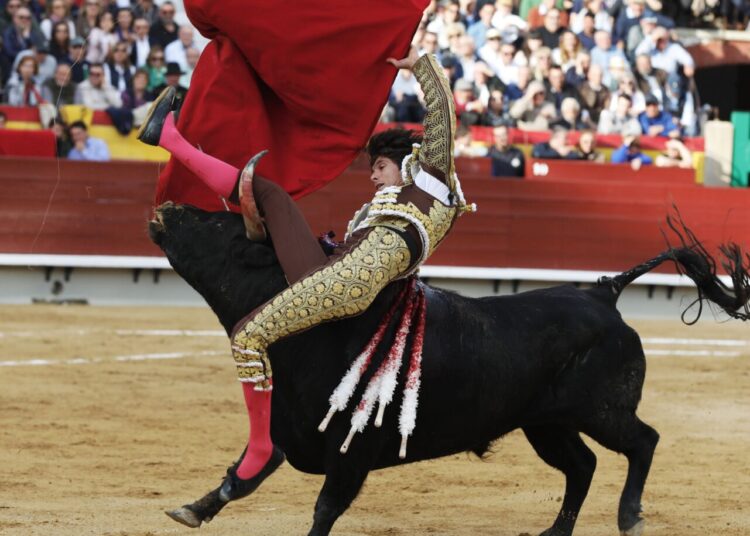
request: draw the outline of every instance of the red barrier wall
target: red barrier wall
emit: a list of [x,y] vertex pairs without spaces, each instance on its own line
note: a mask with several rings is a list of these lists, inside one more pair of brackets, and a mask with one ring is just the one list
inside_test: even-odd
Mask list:
[[[465,215],[428,263],[438,265],[613,270],[623,270],[665,249],[660,229],[672,204],[677,204],[687,222],[712,252],[717,244],[731,239],[750,248],[750,191],[741,189],[712,189],[693,184],[673,184],[668,181],[642,181],[637,174],[608,177],[588,175],[576,180],[502,180],[467,171],[461,179],[468,200],[478,204],[478,213]],[[117,162],[107,164],[59,161],[52,160],[0,159],[0,252],[23,253],[157,255],[161,252],[149,242],[146,231],[159,166],[152,164]],[[365,162],[358,161],[332,184],[299,202],[314,231],[335,230],[342,238],[347,220],[373,193]],[[461,162],[458,168],[471,168],[476,162]],[[652,170],[669,174],[672,170]]]

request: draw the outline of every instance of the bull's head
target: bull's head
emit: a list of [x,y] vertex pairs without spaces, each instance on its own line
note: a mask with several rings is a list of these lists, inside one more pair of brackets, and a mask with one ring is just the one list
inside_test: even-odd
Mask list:
[[152,241],[162,249],[176,272],[201,294],[217,315],[224,328],[229,332],[237,321],[285,287],[286,283],[272,247],[268,244],[253,242],[246,238],[242,216],[228,212],[208,212],[189,206],[176,205],[167,202],[156,209],[154,218],[149,224],[149,233]]

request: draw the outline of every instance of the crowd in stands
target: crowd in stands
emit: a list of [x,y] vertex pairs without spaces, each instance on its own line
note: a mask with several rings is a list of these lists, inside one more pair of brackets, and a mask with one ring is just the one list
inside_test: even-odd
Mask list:
[[99,140],[89,137],[85,123],[78,120],[66,126],[63,120],[65,107],[77,106],[93,111],[106,111],[119,132],[127,135],[144,120],[150,103],[168,85],[176,87],[179,98],[184,98],[201,51],[194,39],[194,29],[188,25],[180,26],[175,22],[176,7],[171,1],[137,0],[0,0],[0,87],[3,103],[13,106],[30,106],[39,108],[42,125],[53,129],[58,137],[58,154],[72,158],[100,160],[109,158],[109,153]]
[[[601,159],[592,148],[569,147],[565,141],[569,131],[585,131],[584,144],[594,143],[593,133],[618,134],[632,141],[627,147],[636,148],[639,135],[675,138],[700,135],[700,126],[693,58],[675,38],[672,30],[683,15],[671,1],[651,0],[441,0],[426,12],[415,38],[420,54],[435,53],[452,84],[458,120],[465,126],[513,127],[531,131],[553,131],[552,141],[533,149],[537,157]],[[403,71],[396,77],[383,121],[420,122],[424,114],[421,91],[410,72]],[[623,161],[647,162],[648,158],[634,158],[625,145]]]

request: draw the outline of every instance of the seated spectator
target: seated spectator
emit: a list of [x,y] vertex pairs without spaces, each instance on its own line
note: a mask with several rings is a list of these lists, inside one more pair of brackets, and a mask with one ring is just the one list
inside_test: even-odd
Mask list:
[[154,100],[156,96],[149,92],[147,88],[149,79],[147,71],[143,69],[139,69],[133,75],[131,87],[125,90],[122,95],[122,107],[132,110],[147,104]]
[[493,138],[494,142],[487,155],[492,159],[491,171],[492,177],[512,177],[523,178],[525,171],[525,158],[523,152],[509,143],[509,132],[507,126],[499,126],[493,129]]
[[[449,0],[438,5],[438,9],[437,14],[433,20],[427,25],[427,31],[437,34],[439,47],[446,50],[450,45],[448,38],[447,31],[448,26],[454,23],[461,23],[460,8],[460,4],[458,0]],[[465,25],[463,29],[465,31]]]
[[601,112],[597,131],[601,134],[619,134],[623,136],[641,134],[641,128],[640,123],[637,118],[632,112],[632,98],[627,94],[624,93],[615,98],[616,106],[614,111],[606,109]]
[[462,78],[467,80],[473,82],[475,78],[475,72],[476,66],[480,63],[480,59],[476,53],[474,43],[471,37],[465,35],[458,37],[457,50],[457,59],[461,65],[462,73]]
[[[47,8],[47,16],[40,24],[40,29],[47,41],[53,41],[54,27],[59,23],[64,23],[68,30],[67,34],[69,39],[75,37],[75,25],[70,16],[70,3],[65,0],[48,0],[46,4]],[[62,50],[66,51],[67,47]]]
[[85,40],[89,38],[90,32],[98,25],[100,18],[105,11],[100,0],[84,0],[81,8],[79,9],[76,24],[75,36]]
[[664,91],[668,76],[666,72],[660,69],[656,69],[652,67],[650,56],[642,54],[635,57],[635,71],[634,73],[638,89],[644,94],[652,94],[659,100],[660,104],[664,105]]
[[564,29],[561,23],[561,14],[560,10],[553,8],[548,11],[544,16],[544,24],[539,30],[543,44],[551,49],[555,49],[559,46],[560,36]]
[[29,56],[33,56],[36,60],[38,68],[36,77],[38,82],[41,82],[53,76],[57,65],[57,62],[53,56],[49,53],[49,49],[45,43],[37,48],[27,49],[22,51],[17,55],[13,65],[14,72],[16,70],[18,65],[22,59]]
[[90,137],[85,123],[81,121],[76,121],[70,125],[69,132],[73,147],[68,154],[68,158],[72,160],[101,161],[108,161],[111,159],[109,150],[105,141],[97,138]]
[[389,105],[393,111],[393,120],[397,122],[416,123],[421,123],[426,111],[420,99],[420,88],[411,70],[407,69],[401,69],[397,74],[391,89],[389,100]]
[[518,82],[507,85],[504,92],[504,97],[509,101],[514,101],[522,97],[529,83],[532,79],[532,72],[529,66],[524,65],[519,66],[517,74],[518,78]]
[[694,60],[690,54],[679,44],[670,40],[669,33],[666,28],[659,26],[654,29],[640,44],[635,51],[635,55],[648,55],[651,59],[651,63],[653,67],[664,71],[669,75],[678,73],[680,69],[683,75],[689,78],[693,77],[695,70]]
[[485,44],[478,52],[479,56],[506,85],[514,81],[517,75],[517,67],[514,62],[514,47],[510,44],[504,44],[501,39],[500,32],[496,29],[490,29],[486,34],[486,40]]
[[618,90],[621,86],[622,80],[631,76],[631,72],[630,67],[626,60],[623,56],[611,56],[609,62],[609,66],[605,72],[603,80],[605,85],[613,92]]
[[192,78],[194,72],[200,57],[201,52],[195,48],[191,48],[186,51],[187,67],[185,73],[181,78],[179,84],[187,88],[189,88]]
[[56,140],[56,155],[61,158],[66,158],[73,147],[69,134],[67,125],[65,123],[61,118],[58,117],[53,119],[49,122],[48,126],[54,133]]
[[[593,40],[593,35],[596,30],[603,30],[610,33],[614,25],[614,20],[604,4],[604,0],[586,0],[583,7],[571,20],[570,28],[575,32],[579,34],[584,33]],[[591,29],[588,31],[584,31],[589,24]],[[582,43],[586,46],[583,38]]]
[[457,117],[463,125],[470,126],[480,124],[482,115],[484,111],[484,104],[479,100],[474,92],[473,84],[467,80],[463,79],[459,79],[456,83],[454,89],[454,98],[456,113]]
[[55,23],[51,30],[52,34],[52,38],[49,43],[49,49],[51,54],[57,62],[66,61],[68,56],[71,38],[70,29],[67,23],[63,21]]
[[686,147],[682,141],[676,138],[672,138],[666,142],[665,151],[656,157],[655,164],[658,167],[668,167],[693,168],[693,159],[690,150]]
[[42,97],[44,101],[55,104],[57,106],[62,106],[74,104],[75,100],[77,85],[72,79],[70,66],[66,63],[62,63],[57,66],[53,77],[46,80],[42,86]]
[[10,78],[6,87],[6,102],[12,106],[37,106],[45,102],[41,94],[41,89],[36,78],[38,74],[38,64],[34,55],[23,57],[19,63],[14,76]]
[[77,37],[71,40],[68,58],[63,61],[71,66],[71,77],[74,82],[79,83],[85,79],[90,66],[89,62],[85,60],[86,50],[84,38]]
[[625,58],[624,54],[616,47],[612,43],[611,34],[607,31],[603,30],[599,30],[594,33],[595,46],[590,50],[592,64],[598,65],[606,72],[610,64],[610,59],[614,56],[618,56],[624,60]]
[[531,155],[533,158],[544,159],[576,159],[576,154],[573,147],[567,143],[568,133],[565,129],[557,128],[552,131],[550,138],[548,142],[541,142],[533,145]]
[[638,170],[643,165],[649,165],[654,162],[649,156],[641,151],[640,140],[639,135],[628,135],[623,137],[623,145],[614,151],[611,156],[611,162],[615,164],[629,163],[634,170]]
[[675,124],[680,130],[683,135],[690,136],[694,136],[698,135],[697,114],[695,103],[695,98],[690,88],[692,81],[678,75],[670,75],[664,88],[663,110],[672,115]]
[[142,17],[135,19],[133,26],[133,38],[130,56],[131,64],[138,68],[145,67],[151,47],[149,36],[150,25],[147,19]]
[[610,96],[610,91],[602,84],[602,70],[600,66],[596,65],[591,65],[588,72],[586,81],[580,86],[579,91],[580,101],[584,109],[587,113],[591,121],[596,125],[599,121],[600,115],[605,108],[609,104]]
[[462,124],[457,127],[454,145],[454,157],[482,157],[487,156],[488,150],[484,144],[474,142],[472,132],[468,126]]
[[174,21],[176,10],[174,4],[168,0],[160,4],[158,20],[152,23],[149,33],[152,46],[159,45],[163,51],[169,43],[178,39],[178,26]]
[[76,103],[83,105],[93,110],[105,110],[110,107],[119,108],[122,106],[122,100],[119,92],[105,81],[104,68],[101,64],[95,63],[90,66],[89,71],[89,78],[78,85],[75,99]]
[[154,0],[136,0],[136,4],[133,10],[133,12],[135,19],[142,18],[146,20],[149,26],[158,20],[159,14],[159,9],[155,4]]
[[646,110],[639,115],[639,119],[643,134],[650,136],[669,136],[671,132],[676,131],[677,128],[673,121],[671,114],[665,112],[660,109],[658,100],[655,96],[650,94],[646,99]]
[[449,45],[446,49],[443,50],[443,53],[450,53],[458,57],[458,44],[461,38],[466,36],[465,26],[460,23],[452,23],[446,27],[445,32],[447,36]]
[[544,48],[539,30],[532,30],[529,31],[523,44],[521,50],[518,51],[515,60],[517,64],[522,65],[525,63],[530,66],[534,67],[531,62],[534,55],[539,49]]
[[513,6],[512,0],[498,0],[496,3],[496,10],[491,20],[492,26],[497,29],[500,33],[504,42],[509,43],[514,43],[520,39],[529,27],[527,21],[512,12]]
[[586,11],[581,17],[582,21],[582,27],[576,34],[583,48],[589,51],[593,49],[595,45],[595,41],[594,37],[596,29],[594,15],[590,12]]
[[[494,27],[492,21],[496,10],[493,2],[489,1],[486,1],[478,7],[478,20],[471,24],[467,30],[467,35],[472,38],[476,49],[480,49],[486,43],[486,32]],[[524,25],[526,25],[525,21],[522,21]]]
[[631,27],[626,36],[624,49],[628,58],[632,60],[636,56],[635,52],[638,46],[643,40],[648,35],[656,28],[657,20],[655,16],[645,16],[640,19],[639,24],[638,24]]
[[615,23],[613,30],[613,41],[621,47],[624,48],[628,33],[631,28],[639,24],[645,13],[645,0],[628,0],[626,8],[621,11]]
[[491,89],[500,88],[501,90],[506,87],[494,73],[490,67],[480,60],[475,66],[474,71],[474,82],[475,92],[477,96],[482,102],[486,106],[489,100]]
[[86,55],[86,60],[90,63],[105,63],[109,57],[110,53],[118,41],[117,36],[114,32],[115,23],[113,15],[107,11],[102,14],[94,27],[90,29]]
[[574,149],[577,159],[599,163],[604,163],[605,159],[604,155],[596,150],[596,140],[594,132],[588,129],[581,131],[578,142]]
[[462,73],[461,64],[455,56],[449,53],[441,54],[440,64],[447,79],[448,78],[451,87],[452,89],[456,81],[462,77]]
[[176,101],[183,101],[188,89],[180,85],[180,77],[184,74],[178,63],[168,63],[165,75],[165,83],[154,90],[154,94],[159,95],[168,86],[174,87],[176,91],[175,96]]
[[567,97],[562,101],[561,108],[561,117],[549,123],[549,128],[560,128],[569,131],[576,131],[586,129],[590,126],[581,119],[581,110],[579,102],[575,98]]
[[545,97],[546,101],[554,105],[558,115],[561,109],[562,101],[567,98],[572,98],[578,101],[578,90],[566,82],[561,68],[554,64],[550,69]]
[[32,48],[38,48],[45,44],[45,39],[41,31],[36,28],[32,25],[32,16],[31,11],[27,8],[22,6],[15,10],[12,24],[6,28],[3,34],[3,54],[12,62],[21,50]]
[[135,69],[130,62],[128,44],[121,40],[112,50],[109,61],[104,64],[105,78],[105,83],[121,93],[125,91],[132,86],[132,79]]
[[515,126],[515,121],[510,115],[506,105],[503,93],[498,87],[491,90],[487,106],[483,115],[481,125],[496,127],[497,126],[506,126],[510,127]]
[[[541,28],[545,26],[547,17],[552,11],[557,11],[557,19],[556,26],[560,28],[564,28],[568,27],[569,19],[567,12],[557,9],[556,4],[556,0],[541,0],[537,5],[529,10],[527,19],[530,29]],[[556,47],[549,44],[545,44],[551,48],[555,48]]]
[[546,83],[549,76],[552,65],[551,54],[551,49],[545,46],[543,46],[534,52],[531,57],[529,63],[532,70],[533,78],[538,81]]
[[192,48],[200,52],[200,50],[194,39],[194,32],[192,27],[185,25],[179,28],[178,39],[167,45],[164,50],[166,63],[177,63],[183,71],[188,68],[186,50]]
[[510,116],[518,122],[519,128],[526,130],[530,130],[543,131],[548,129],[549,120],[555,117],[555,111],[554,107],[545,101],[545,92],[544,85],[540,82],[532,80],[529,84],[523,97],[515,101],[512,105],[509,112]]
[[635,116],[645,110],[645,100],[646,96],[637,88],[635,77],[628,72],[620,78],[618,86],[616,90],[612,92],[612,100],[610,103],[610,111],[613,111],[616,106],[616,100],[619,95],[625,94],[631,97],[632,109],[631,111]]
[[[134,16],[129,6],[127,7],[121,7],[117,9],[116,18],[116,22],[114,32],[118,42],[126,42],[129,46],[133,39],[133,28]],[[128,47],[128,53],[130,53],[130,49]]]
[[579,90],[588,77],[588,72],[591,66],[590,54],[587,51],[583,50],[578,53],[575,60],[575,64],[566,71],[565,71],[565,82]]
[[149,75],[149,83],[148,90],[153,93],[157,87],[162,86],[165,82],[166,64],[163,50],[157,45],[151,48],[147,59],[147,63],[145,68]]
[[582,50],[582,46],[576,35],[572,32],[568,30],[564,30],[561,34],[559,47],[552,50],[552,61],[561,67],[564,73],[574,67],[578,53]]
[[438,60],[442,59],[441,58],[439,53],[438,38],[436,33],[425,31],[419,43],[419,55],[421,56],[425,54],[433,54],[437,56]]

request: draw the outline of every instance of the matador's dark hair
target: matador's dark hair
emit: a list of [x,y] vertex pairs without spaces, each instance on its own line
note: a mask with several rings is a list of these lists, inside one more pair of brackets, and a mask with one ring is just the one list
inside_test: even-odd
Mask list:
[[422,135],[415,131],[396,127],[376,134],[371,137],[366,148],[369,158],[371,166],[377,158],[382,156],[390,159],[400,167],[404,158],[412,153],[412,145],[416,143],[419,144],[422,142]]

